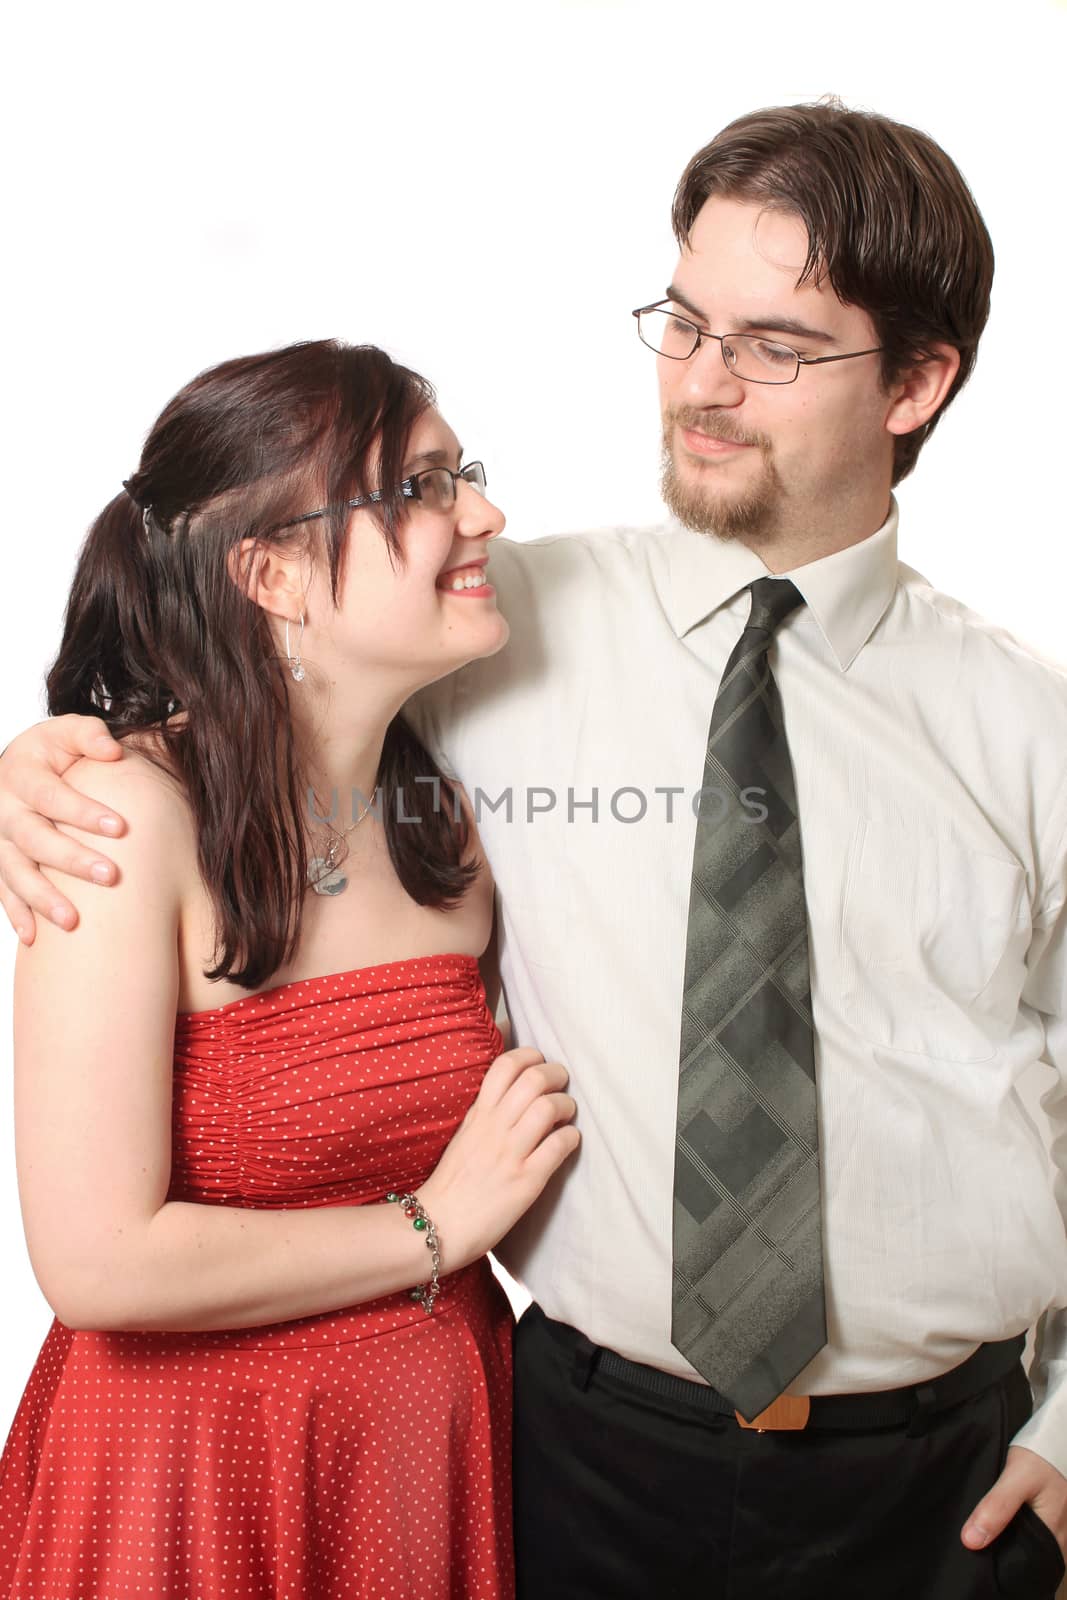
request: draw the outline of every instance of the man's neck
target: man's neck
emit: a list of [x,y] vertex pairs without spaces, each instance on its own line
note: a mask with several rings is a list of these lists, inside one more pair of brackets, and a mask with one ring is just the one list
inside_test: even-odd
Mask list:
[[739,535],[738,540],[757,554],[772,574],[789,572],[862,542],[883,527],[890,510],[890,497],[886,495],[832,516],[823,522],[805,519],[772,529]]

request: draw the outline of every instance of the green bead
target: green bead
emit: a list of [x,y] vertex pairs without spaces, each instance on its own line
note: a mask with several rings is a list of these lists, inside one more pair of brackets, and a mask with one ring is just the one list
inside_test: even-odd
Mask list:
[[387,1203],[394,1203],[398,1202],[400,1197],[398,1193],[394,1192],[388,1192],[385,1198]]
[[417,1286],[410,1291],[410,1298],[414,1301],[422,1301],[426,1292],[424,1288],[420,1286]]
[[418,1231],[422,1231],[426,1229],[427,1225],[426,1219],[422,1217],[416,1217],[413,1222],[413,1227]]

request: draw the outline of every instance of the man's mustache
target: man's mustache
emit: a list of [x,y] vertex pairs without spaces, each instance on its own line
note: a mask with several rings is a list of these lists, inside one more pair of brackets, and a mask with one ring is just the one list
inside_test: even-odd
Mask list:
[[770,449],[770,441],[766,436],[740,429],[720,414],[695,408],[683,407],[666,412],[667,425],[675,424],[689,431],[695,432],[718,441],[754,446],[764,451]]

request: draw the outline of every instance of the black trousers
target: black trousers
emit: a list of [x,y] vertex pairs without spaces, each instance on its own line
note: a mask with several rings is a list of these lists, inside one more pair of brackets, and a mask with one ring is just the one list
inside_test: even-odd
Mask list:
[[904,1427],[867,1432],[755,1432],[686,1401],[663,1400],[621,1379],[600,1373],[582,1354],[592,1348],[532,1306],[516,1328],[515,1496],[518,1600],[949,1600],[1051,1600],[1064,1567],[1055,1537],[1028,1506],[986,1551],[968,1552],[958,1537],[967,1516],[1001,1471],[1010,1439],[1031,1413],[1032,1399],[1022,1366],[975,1398],[931,1418],[925,1433],[912,1438]]

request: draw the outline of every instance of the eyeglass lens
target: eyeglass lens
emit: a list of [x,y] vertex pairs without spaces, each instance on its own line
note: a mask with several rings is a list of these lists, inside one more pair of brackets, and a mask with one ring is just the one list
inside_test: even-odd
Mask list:
[[[799,367],[796,353],[789,347],[752,335],[723,336],[721,346],[725,363],[738,377],[765,382],[791,382],[796,376]],[[657,353],[672,359],[686,360],[696,349],[700,332],[694,324],[665,309],[643,310],[638,319],[639,333],[643,342]]]
[[416,475],[419,502],[428,510],[448,510],[454,505],[456,497],[455,478],[461,478],[480,494],[485,493],[486,479],[482,463],[474,462],[462,468],[455,476],[447,468],[433,468]]

